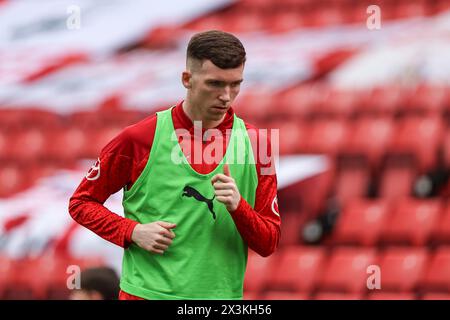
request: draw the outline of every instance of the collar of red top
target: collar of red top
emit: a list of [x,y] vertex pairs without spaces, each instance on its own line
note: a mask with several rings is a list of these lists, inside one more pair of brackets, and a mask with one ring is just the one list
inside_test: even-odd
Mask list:
[[[173,111],[173,116],[175,120],[174,123],[175,129],[183,128],[188,130],[192,132],[194,127],[192,120],[187,116],[182,107],[183,100],[178,103],[175,107]],[[222,131],[232,128],[234,117],[234,111],[232,107],[230,107],[225,116],[222,122],[215,128]],[[204,132],[205,130],[203,127],[202,131]]]

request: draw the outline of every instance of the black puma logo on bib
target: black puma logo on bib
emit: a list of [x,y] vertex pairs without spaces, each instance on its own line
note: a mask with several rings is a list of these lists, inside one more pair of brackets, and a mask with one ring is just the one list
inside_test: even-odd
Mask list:
[[212,213],[213,219],[216,219],[216,215],[214,211],[213,205],[213,201],[215,197],[215,196],[211,199],[209,199],[205,197],[198,191],[194,188],[190,186],[185,186],[183,190],[183,192],[182,196],[191,197],[192,197],[198,201],[206,203],[210,212]]

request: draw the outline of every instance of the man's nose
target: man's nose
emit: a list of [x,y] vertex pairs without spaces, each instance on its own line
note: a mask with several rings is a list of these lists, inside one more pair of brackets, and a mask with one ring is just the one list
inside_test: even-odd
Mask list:
[[227,85],[227,87],[225,87],[223,91],[219,97],[219,99],[223,102],[229,102],[231,98],[230,93],[230,89]]

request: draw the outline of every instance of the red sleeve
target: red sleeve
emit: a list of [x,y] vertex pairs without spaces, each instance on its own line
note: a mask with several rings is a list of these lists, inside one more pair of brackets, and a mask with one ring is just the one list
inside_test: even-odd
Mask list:
[[155,115],[127,128],[104,147],[96,164],[91,168],[74,193],[69,202],[69,213],[74,220],[106,240],[125,248],[130,245],[132,233],[137,222],[123,217],[110,211],[103,204],[110,196],[126,186],[130,187],[132,183],[140,173],[148,158],[156,127],[156,115]]
[[[231,214],[239,232],[250,248],[261,256],[266,257],[272,254],[277,247],[279,242],[281,229],[281,219],[279,213],[277,201],[277,182],[275,170],[273,170],[273,160],[271,154],[271,145],[269,136],[253,127],[247,124],[247,129],[252,142],[253,151],[255,155],[258,180],[254,209],[246,200],[242,198],[237,209]],[[257,152],[260,147],[267,150],[267,152]],[[258,143],[264,139],[267,145]],[[260,157],[260,154],[265,154],[268,158]],[[254,135],[249,133],[253,130]]]

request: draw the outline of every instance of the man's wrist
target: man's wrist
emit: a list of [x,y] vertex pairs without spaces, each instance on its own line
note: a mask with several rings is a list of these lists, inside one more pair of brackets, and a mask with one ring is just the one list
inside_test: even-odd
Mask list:
[[241,195],[240,194],[240,198],[236,207],[234,210],[229,210],[230,213],[234,213],[239,210],[240,206],[241,206],[242,202],[243,199]]
[[133,237],[134,231],[135,233],[136,225],[137,227],[140,223],[136,221],[132,220],[130,220],[131,222],[127,230],[127,232],[125,236],[125,247],[127,247],[133,243],[134,242]]

